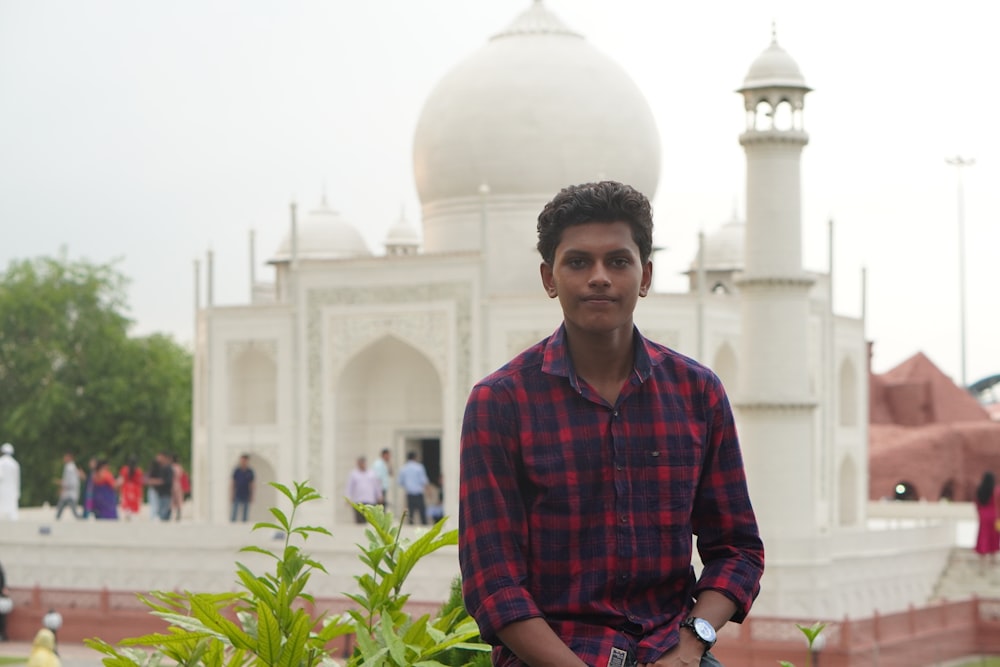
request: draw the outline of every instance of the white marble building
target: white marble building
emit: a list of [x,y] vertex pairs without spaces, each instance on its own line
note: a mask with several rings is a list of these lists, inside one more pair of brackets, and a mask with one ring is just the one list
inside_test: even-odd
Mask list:
[[[659,135],[649,106],[629,75],[538,2],[534,4],[446,75],[428,96],[413,139],[414,173],[422,206],[419,222],[400,220],[376,252],[326,201],[305,216],[292,211],[287,240],[269,257],[274,282],[255,282],[253,302],[239,306],[200,305],[197,318],[193,450],[195,515],[206,522],[228,522],[228,479],[240,453],[250,453],[261,491],[252,512],[260,517],[276,498],[266,481],[310,480],[328,500],[309,520],[348,524],[352,515],[342,499],[346,480],[356,458],[390,446],[397,469],[408,450],[418,449],[433,478],[442,478],[446,514],[457,514],[458,450],[462,411],[472,383],[557,327],[561,312],[540,287],[534,221],[545,202],[564,185],[606,178],[630,183],[653,198],[659,174]],[[737,412],[751,487],[768,550],[768,567],[758,613],[826,617],[894,610],[926,600],[944,558],[948,538],[937,533],[873,534],[866,530],[867,458],[867,350],[862,321],[832,314],[828,276],[808,273],[802,268],[798,157],[808,141],[804,120],[806,83],[793,59],[774,41],[751,65],[740,92],[747,112],[746,128],[718,128],[743,144],[747,157],[746,224],[734,219],[706,238],[691,266],[689,292],[652,294],[640,302],[635,319],[642,332],[712,366],[727,385]]]

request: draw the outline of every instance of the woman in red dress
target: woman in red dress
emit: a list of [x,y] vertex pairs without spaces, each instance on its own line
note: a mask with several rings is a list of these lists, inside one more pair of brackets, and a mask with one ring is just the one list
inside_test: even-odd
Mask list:
[[976,505],[979,521],[979,530],[975,550],[980,556],[981,569],[984,573],[988,565],[996,566],[997,554],[1000,549],[1000,532],[997,525],[1000,514],[1000,490],[997,486],[995,477],[992,472],[985,472],[976,493]]
[[120,470],[118,479],[120,488],[122,513],[126,519],[130,519],[132,515],[139,514],[143,485],[143,470],[137,466],[135,457],[130,457],[127,462]]

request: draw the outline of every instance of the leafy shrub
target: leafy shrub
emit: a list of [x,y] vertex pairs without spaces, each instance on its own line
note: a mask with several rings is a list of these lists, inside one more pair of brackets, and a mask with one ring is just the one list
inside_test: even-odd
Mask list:
[[311,616],[313,598],[304,591],[313,571],[326,569],[292,542],[295,537],[304,541],[314,534],[331,536],[324,527],[294,525],[295,513],[302,504],[321,498],[308,484],[295,483],[294,488],[272,483],[293,505],[288,516],[278,508],[269,508],[276,522],[257,523],[253,529],[277,530],[285,534],[283,549],[278,553],[250,545],[242,551],[261,553],[275,560],[274,572],[257,575],[241,563],[236,564],[242,591],[230,593],[153,592],[140,598],[151,608],[151,612],[169,623],[167,632],[126,639],[117,648],[99,639],[86,640],[87,645],[103,653],[106,667],[156,667],[166,660],[181,666],[238,667],[245,665],[273,665],[277,667],[309,667],[336,664],[328,648],[336,639],[353,635],[355,649],[345,662],[345,666],[370,665],[381,667],[456,667],[475,663],[491,649],[479,639],[478,627],[461,604],[446,603],[434,618],[427,614],[415,619],[404,608],[410,595],[403,593],[403,584],[421,558],[443,547],[457,543],[457,530],[444,531],[444,518],[411,541],[400,540],[402,517],[398,523],[379,506],[354,505],[367,521],[367,546],[360,546],[359,559],[368,567],[365,573],[356,577],[358,592],[346,594],[357,606],[342,614]]

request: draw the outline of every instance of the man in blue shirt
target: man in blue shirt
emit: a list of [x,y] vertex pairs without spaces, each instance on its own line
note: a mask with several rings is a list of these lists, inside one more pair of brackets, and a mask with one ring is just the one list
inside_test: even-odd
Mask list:
[[419,513],[422,525],[427,525],[424,491],[429,481],[424,465],[417,460],[417,454],[414,450],[407,454],[407,461],[402,467],[399,474],[399,483],[404,489],[407,495],[407,508],[409,524],[413,525],[415,514]]
[[248,521],[248,511],[249,505],[253,498],[255,475],[253,470],[249,465],[249,454],[242,454],[239,460],[239,465],[234,470],[232,475],[231,492],[232,507],[231,512],[231,522],[236,522],[238,517],[243,522]]

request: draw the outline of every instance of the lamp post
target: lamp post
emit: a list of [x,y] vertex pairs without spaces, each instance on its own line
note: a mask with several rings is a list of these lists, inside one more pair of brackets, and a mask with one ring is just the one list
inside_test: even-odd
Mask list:
[[959,244],[959,296],[960,318],[960,369],[961,385],[964,389],[968,387],[966,375],[966,304],[965,247],[964,192],[962,176],[963,168],[974,165],[976,160],[956,156],[952,158],[947,158],[946,162],[956,168],[957,180],[957,209]]
[[63,618],[61,614],[53,609],[50,609],[43,617],[42,622],[43,626],[52,632],[55,641],[54,652],[58,653],[57,648],[57,633],[63,623]]
[[819,667],[819,661],[820,655],[826,645],[826,636],[822,634],[817,634],[813,639],[809,646],[811,662],[812,667]]

